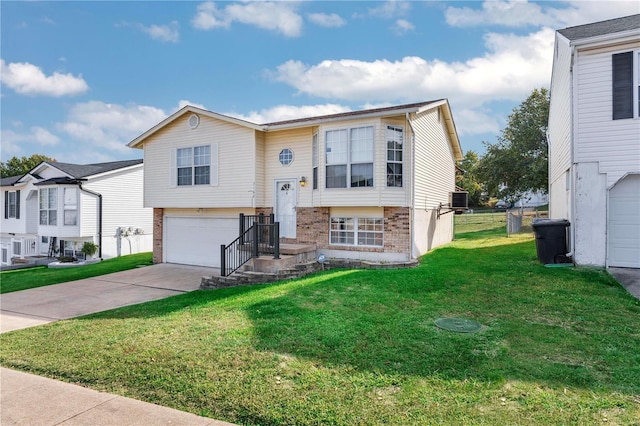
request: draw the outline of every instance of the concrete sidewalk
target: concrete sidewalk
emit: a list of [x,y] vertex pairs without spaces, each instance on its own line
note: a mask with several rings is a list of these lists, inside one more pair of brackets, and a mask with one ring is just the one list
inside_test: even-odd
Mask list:
[[[181,265],[159,264],[97,277],[0,295],[0,329],[2,333],[102,311],[164,298],[198,289],[203,276],[211,276],[219,273],[218,269]],[[0,367],[0,424],[4,426],[11,425],[146,425],[226,425],[230,424],[164,407],[97,391],[66,383]]]
[[128,398],[105,393],[17,371],[0,368],[0,422],[3,426],[16,425],[34,425],[43,426],[66,425],[90,425],[94,426],[133,425],[147,426],[152,425],[203,425],[220,426],[232,424]]

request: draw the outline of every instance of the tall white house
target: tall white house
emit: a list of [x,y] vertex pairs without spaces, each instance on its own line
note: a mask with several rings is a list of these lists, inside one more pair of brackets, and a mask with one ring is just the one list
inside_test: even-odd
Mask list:
[[571,222],[570,233],[571,251],[576,264],[583,265],[640,268],[640,14],[631,16],[562,29],[556,32],[548,125],[550,218],[567,218]]

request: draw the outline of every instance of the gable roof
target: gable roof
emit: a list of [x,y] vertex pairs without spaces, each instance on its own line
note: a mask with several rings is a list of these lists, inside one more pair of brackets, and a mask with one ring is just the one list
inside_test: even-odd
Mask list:
[[601,36],[640,29],[640,14],[625,17],[607,20],[578,26],[570,27],[563,29],[557,31],[568,39],[573,41],[583,39]]
[[273,130],[283,130],[318,125],[324,123],[354,118],[379,117],[409,113],[416,113],[438,107],[443,107],[448,131],[456,159],[462,159],[462,152],[460,143],[447,99],[436,100],[371,109],[294,119],[261,124],[257,124],[216,113],[188,105],[159,123],[129,143],[128,147],[139,148],[144,140],[175,120],[190,112],[199,114],[253,129],[266,132]]
[[136,159],[134,160],[129,160],[81,165],[77,164],[54,162],[49,163],[45,162],[33,169],[39,168],[42,164],[46,164],[63,172],[73,178],[80,179],[108,172],[137,165],[143,163],[143,159]]
[[35,172],[45,166],[53,167],[68,176],[52,178],[40,183],[72,183],[78,180],[105,173],[137,165],[143,163],[143,159],[136,159],[134,160],[127,160],[92,164],[82,165],[69,163],[51,162],[42,162],[26,174],[4,178],[1,181],[1,186],[12,186],[20,182],[28,176],[32,176],[38,179],[43,179]]

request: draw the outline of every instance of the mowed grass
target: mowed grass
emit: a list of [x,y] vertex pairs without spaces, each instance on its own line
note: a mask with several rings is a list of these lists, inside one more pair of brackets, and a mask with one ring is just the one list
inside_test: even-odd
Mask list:
[[79,267],[65,268],[55,269],[44,266],[6,271],[0,272],[0,294],[55,284],[103,275],[135,268],[139,266],[146,266],[152,264],[152,252],[129,255],[105,260],[99,263],[92,264]]
[[[425,256],[418,268],[401,270],[335,270],[284,283],[190,293],[172,298],[0,335],[0,364],[6,366],[227,421],[255,425],[359,424],[440,425],[640,424],[640,302],[629,295],[607,272],[598,269],[546,268],[537,262],[534,241],[530,236],[502,237],[503,228],[458,234],[456,241]],[[433,321],[441,317],[461,317],[478,320],[484,327],[476,334],[463,334],[437,329]]]

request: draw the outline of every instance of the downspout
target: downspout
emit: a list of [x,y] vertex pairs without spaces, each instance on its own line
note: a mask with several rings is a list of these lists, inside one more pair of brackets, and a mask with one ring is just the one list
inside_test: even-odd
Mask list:
[[102,221],[103,217],[102,204],[102,194],[83,188],[81,183],[79,183],[79,187],[80,191],[84,192],[92,196],[97,197],[98,201],[98,222],[97,226],[98,230],[98,257],[102,260],[102,225],[103,227]]
[[412,124],[410,120],[410,115],[407,111],[405,114],[407,122],[411,132],[411,142],[412,152],[411,157],[412,161],[411,174],[411,181],[409,194],[410,198],[410,234],[411,243],[410,250],[410,259],[414,259],[414,250],[415,240],[414,236],[415,218],[414,192],[415,180],[415,133]]
[[569,76],[570,74],[570,84],[569,88],[570,92],[570,104],[571,124],[570,128],[571,148],[570,153],[571,157],[570,161],[571,167],[569,180],[571,187],[569,192],[570,196],[570,209],[571,223],[569,235],[570,245],[569,251],[565,256],[573,258],[575,253],[576,217],[575,198],[575,184],[576,180],[577,166],[575,162],[577,146],[575,139],[575,133],[574,129],[576,120],[574,109],[574,64],[576,52],[575,46],[570,42],[571,54]]

